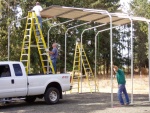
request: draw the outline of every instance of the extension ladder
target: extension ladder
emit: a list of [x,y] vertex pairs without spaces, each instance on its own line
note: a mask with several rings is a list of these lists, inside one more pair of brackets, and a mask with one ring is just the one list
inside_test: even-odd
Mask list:
[[[45,74],[49,72],[49,65],[51,69],[53,74],[55,73],[51,59],[49,53],[47,52],[47,48],[42,32],[39,24],[38,19],[35,13],[36,12],[29,11],[28,13],[26,25],[25,29],[23,42],[22,47],[20,60],[24,65],[27,73],[30,73],[30,63],[31,59],[30,61],[31,47],[31,42],[32,30],[33,30],[35,38],[36,43],[36,47],[37,47],[40,58],[41,63],[42,65],[42,69],[44,73]],[[37,35],[37,30],[40,33],[38,34]]]
[[[76,43],[75,52],[73,65],[72,78],[72,83],[73,89],[76,88],[77,88],[77,89],[79,93],[80,85],[81,78],[86,78],[87,84],[88,82],[88,87],[90,88],[90,92],[100,91],[99,90],[99,89],[98,85],[96,81],[96,78],[93,73],[87,57],[84,49],[82,44],[82,48],[81,45],[81,44],[78,42]],[[82,65],[85,75],[86,76],[80,76],[82,75],[81,72],[81,65]],[[82,55],[81,53],[82,51]],[[75,80],[76,78],[76,82]]]

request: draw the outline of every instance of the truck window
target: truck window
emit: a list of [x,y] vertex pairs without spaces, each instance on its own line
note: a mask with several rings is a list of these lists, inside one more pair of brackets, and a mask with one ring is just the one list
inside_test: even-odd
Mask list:
[[11,75],[9,65],[0,65],[0,77],[10,77]]
[[23,75],[22,72],[21,68],[19,64],[13,64],[14,71],[16,76],[22,76]]

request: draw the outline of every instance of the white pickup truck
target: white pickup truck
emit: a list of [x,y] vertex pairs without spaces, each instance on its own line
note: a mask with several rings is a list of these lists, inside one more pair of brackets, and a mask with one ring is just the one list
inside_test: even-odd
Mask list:
[[65,74],[67,73],[61,74],[47,74],[43,75],[39,74],[35,75],[28,75],[26,74],[24,65],[20,62],[12,61],[3,61],[5,62],[0,62],[0,98],[1,102],[10,100],[14,98],[24,98],[25,101],[29,103],[35,102],[36,98],[42,98],[44,97],[46,103],[49,104],[54,104],[56,103],[63,97],[62,92],[67,91],[71,89],[71,78],[70,74]]

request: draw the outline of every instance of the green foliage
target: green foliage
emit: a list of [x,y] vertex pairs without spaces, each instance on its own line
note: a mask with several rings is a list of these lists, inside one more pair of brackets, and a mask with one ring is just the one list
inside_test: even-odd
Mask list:
[[[85,22],[81,21],[75,21],[68,24],[60,25],[62,26],[53,27],[50,32],[50,37],[48,37],[48,33],[47,32],[50,26],[55,22],[60,23],[66,21],[67,21],[67,19],[61,18],[56,18],[43,23],[43,29],[42,27],[43,34],[47,44],[47,38],[51,39],[49,43],[50,47],[50,51],[52,48],[51,46],[53,42],[57,42],[60,46],[59,52],[59,56],[57,64],[57,68],[61,70],[63,70],[64,66],[65,52],[64,54],[65,48],[65,35],[64,35],[67,28],[83,23]],[[89,8],[93,8],[107,10],[111,12],[115,12],[118,9],[120,0],[39,0],[43,8],[53,5],[68,6],[72,7]],[[12,11],[8,8],[3,8],[1,4],[0,6],[0,11],[2,10],[4,18],[1,20],[0,27],[0,42],[1,46],[0,57],[1,55],[0,60],[7,60],[7,38],[8,34],[7,29],[10,24],[15,18],[15,17]],[[12,26],[11,31],[11,37],[10,54],[11,52],[10,60],[15,60],[19,61],[20,57],[21,50],[26,20],[22,20],[24,21],[21,21],[21,26],[19,29],[15,27],[15,25]],[[83,30],[84,29],[94,26],[98,25],[98,23],[91,23],[93,24],[83,26],[76,29],[72,29],[68,31],[67,38],[67,71],[71,71],[72,69],[74,57],[74,52],[76,39],[81,37],[81,34]],[[110,40],[109,31],[107,31],[102,33],[98,36],[100,37],[97,43],[99,43],[98,52],[98,66],[106,66],[106,70],[108,74],[108,72],[110,63]],[[92,67],[94,68],[95,63],[94,59],[95,53],[94,49],[95,45],[95,35],[100,28],[98,28],[97,31],[93,30],[87,31],[83,34],[83,42],[84,48],[89,60]],[[35,4],[36,0],[31,1],[29,0],[18,0],[17,2],[13,0],[11,0],[10,3],[13,7],[19,2],[20,5],[23,11],[23,17],[27,16],[28,11],[30,11]],[[114,45],[115,43],[114,50],[114,56],[115,61],[124,62],[123,58],[122,57],[121,51],[117,49],[118,45],[122,50],[123,46],[119,41],[120,36],[117,31],[116,29],[114,32]],[[37,48],[32,48],[31,61],[31,66],[35,69],[37,69],[33,71],[37,72],[41,69],[40,66],[38,53],[36,49]],[[110,26],[105,26],[104,29],[108,27]],[[33,43],[34,45],[34,40]],[[88,43],[91,42],[90,44]]]
[[[134,33],[135,37],[134,44],[135,61],[134,59],[135,63],[135,66],[138,66],[139,68],[144,67],[148,67],[148,59],[147,61],[148,57],[148,46],[147,44],[148,40],[147,36],[148,38],[148,28],[147,23],[141,22],[136,22],[134,25]],[[131,7],[132,13],[137,16],[145,17],[146,18],[150,18],[150,2],[149,4],[147,0],[133,0],[130,5]]]

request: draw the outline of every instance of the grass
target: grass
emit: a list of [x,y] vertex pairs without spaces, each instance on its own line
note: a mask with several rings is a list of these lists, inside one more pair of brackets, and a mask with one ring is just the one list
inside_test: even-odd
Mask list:
[[[128,93],[132,93],[132,89],[133,89],[133,93],[136,94],[149,94],[149,77],[147,76],[134,76],[133,78],[133,82],[132,84],[132,80],[130,76],[127,76],[126,79],[126,88],[128,92]],[[116,93],[118,89],[118,86],[116,78],[113,78],[113,83],[112,83],[111,78],[103,78],[105,77],[97,79],[98,87],[99,85],[99,92],[110,93],[111,93],[112,84],[113,84],[113,92]],[[82,90],[83,94],[85,92],[90,92],[90,87],[89,89],[88,83],[86,79],[83,79],[82,86]],[[77,89],[75,90],[74,88],[73,92],[78,92],[77,90],[78,86],[79,85],[75,84],[72,86]],[[81,88],[81,81],[79,81],[80,86],[78,87]],[[94,88],[95,88],[95,84],[94,86],[90,86]],[[73,80],[77,82],[75,83],[78,83],[77,80]],[[91,83],[94,84],[94,83],[95,82]],[[132,86],[133,84],[133,88]]]

